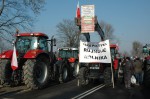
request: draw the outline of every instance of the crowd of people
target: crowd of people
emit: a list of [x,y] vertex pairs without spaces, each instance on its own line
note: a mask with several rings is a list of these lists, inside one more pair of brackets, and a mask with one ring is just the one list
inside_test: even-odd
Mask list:
[[123,77],[122,82],[126,85],[124,86],[128,89],[131,89],[132,82],[131,84],[132,81],[130,80],[132,80],[131,77],[134,76],[136,81],[134,84],[138,86],[141,86],[143,83],[143,70],[144,66],[143,65],[143,61],[138,57],[134,57],[136,58],[132,59],[129,57],[124,57],[120,62],[120,67],[122,68],[123,72]]

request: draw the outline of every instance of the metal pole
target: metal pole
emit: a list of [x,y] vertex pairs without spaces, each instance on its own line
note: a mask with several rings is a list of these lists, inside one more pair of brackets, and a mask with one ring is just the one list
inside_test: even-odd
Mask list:
[[51,52],[53,52],[53,40],[54,34],[51,38]]

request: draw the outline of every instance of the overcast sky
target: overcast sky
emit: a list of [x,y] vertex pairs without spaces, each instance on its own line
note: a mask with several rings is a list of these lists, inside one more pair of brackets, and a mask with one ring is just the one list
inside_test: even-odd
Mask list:
[[[49,36],[56,35],[56,25],[64,19],[69,19],[74,20],[76,13],[75,14],[77,3],[79,1],[80,5],[93,4],[95,5],[95,13],[97,16],[99,21],[104,21],[112,25],[114,29],[114,34],[120,41],[119,43],[121,52],[125,51],[129,52],[132,48],[132,42],[135,41],[139,41],[144,44],[146,43],[150,43],[150,0],[51,0],[46,0],[46,4],[43,10],[39,16],[37,18],[36,25],[35,23],[34,31],[41,32],[43,32],[49,35]],[[96,36],[96,32],[92,35],[92,39],[97,41],[100,39]]]

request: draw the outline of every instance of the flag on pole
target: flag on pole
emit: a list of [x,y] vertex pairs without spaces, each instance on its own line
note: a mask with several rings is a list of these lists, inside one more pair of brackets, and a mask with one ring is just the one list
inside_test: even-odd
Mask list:
[[15,70],[18,68],[18,64],[17,60],[16,49],[14,45],[13,56],[12,54],[11,67],[14,71]]
[[119,44],[117,42],[116,47],[116,49],[119,50]]
[[80,12],[79,1],[78,2],[76,12],[76,18],[80,18],[81,17]]

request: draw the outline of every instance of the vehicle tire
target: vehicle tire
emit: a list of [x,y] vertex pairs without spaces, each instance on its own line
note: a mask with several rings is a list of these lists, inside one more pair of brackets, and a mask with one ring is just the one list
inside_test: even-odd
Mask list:
[[27,86],[28,88],[33,89],[42,89],[46,87],[48,85],[50,77],[50,73],[49,69],[50,67],[49,63],[50,64],[47,58],[45,57],[40,57],[36,59],[29,59],[26,61],[24,66],[23,66],[24,82]]
[[106,67],[104,71],[104,75],[103,73],[104,77],[104,83],[105,85],[109,85],[112,84],[112,78],[111,67]]
[[1,59],[0,62],[0,84],[3,85],[9,85],[11,81],[11,78],[13,70],[11,68],[11,63],[9,59]]
[[62,71],[61,69],[62,72],[60,74],[59,81],[60,83],[64,83],[68,81],[69,79],[69,74],[70,76],[69,71],[69,67],[67,63],[65,62],[62,66]]
[[73,70],[72,72],[73,74],[72,73],[73,77],[77,77],[78,74],[77,69],[77,68],[79,64],[79,62],[75,61],[77,62],[71,63],[73,69],[71,70]]
[[79,75],[78,80],[79,86],[82,86],[83,87],[89,84],[88,73],[88,68],[84,67],[81,67],[79,71],[79,73],[78,77]]

